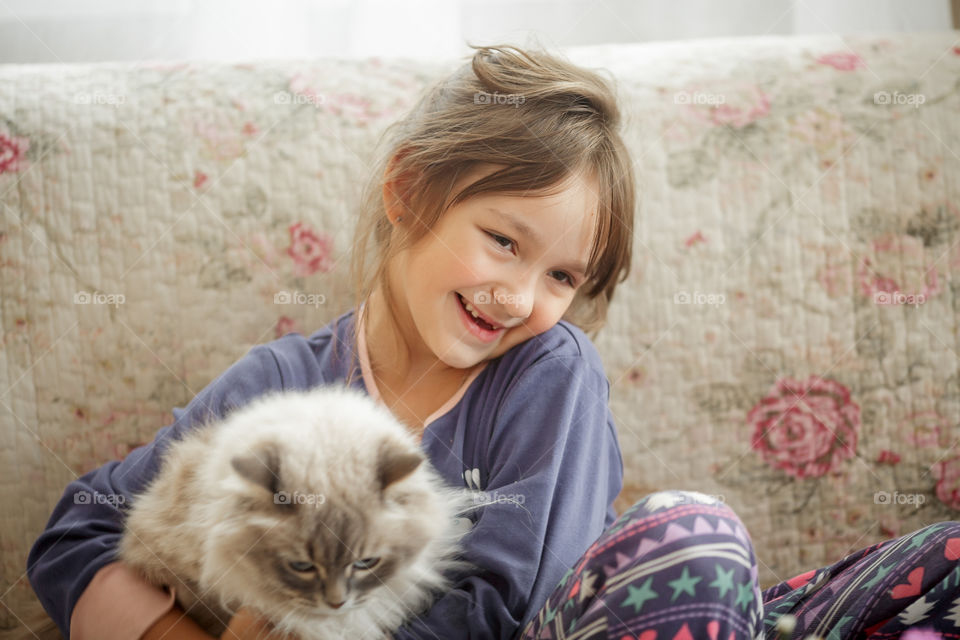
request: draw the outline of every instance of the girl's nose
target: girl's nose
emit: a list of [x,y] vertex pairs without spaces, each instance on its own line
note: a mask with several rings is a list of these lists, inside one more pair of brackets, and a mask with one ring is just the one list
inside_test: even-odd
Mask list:
[[494,290],[494,302],[502,306],[511,317],[523,319],[527,318],[531,314],[533,303],[533,296],[532,291],[528,288],[519,286],[508,289]]

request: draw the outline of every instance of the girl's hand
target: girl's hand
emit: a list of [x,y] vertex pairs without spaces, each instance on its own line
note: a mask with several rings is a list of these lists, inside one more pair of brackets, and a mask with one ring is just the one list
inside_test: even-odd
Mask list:
[[220,640],[296,640],[297,637],[278,633],[269,622],[247,608],[240,608],[230,621],[228,627],[220,636]]

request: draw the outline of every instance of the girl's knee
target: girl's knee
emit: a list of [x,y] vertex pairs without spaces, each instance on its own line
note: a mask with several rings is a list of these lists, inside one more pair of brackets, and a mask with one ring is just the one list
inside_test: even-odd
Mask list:
[[921,529],[922,531],[933,527],[942,527],[943,531],[948,539],[951,538],[960,538],[960,521],[944,521],[946,522],[937,523],[930,525]]
[[[926,525],[907,534],[901,537],[917,540],[923,543],[931,539],[945,540],[953,538],[960,538],[960,521],[942,521]],[[916,542],[913,546],[917,546]]]
[[[658,537],[661,545],[667,543],[683,546],[698,544],[707,536],[716,539],[721,536],[729,544],[740,544],[753,558],[753,547],[745,526],[733,509],[726,505],[721,496],[713,496],[694,491],[666,490],[647,495],[625,512],[610,531],[620,531],[630,525],[643,532],[643,538]],[[620,537],[625,543],[630,538]]]
[[[735,512],[716,497],[696,492],[671,490],[650,494],[633,506],[596,545],[588,567],[584,571],[604,582],[605,606],[622,612],[623,619],[642,614],[651,615],[659,610],[666,612],[675,606],[687,608],[724,607],[741,630],[756,628],[760,619],[762,603],[758,582],[755,554],[746,529]],[[707,637],[705,629],[697,628],[692,637]],[[691,625],[703,622],[690,620]],[[729,631],[719,637],[729,637]],[[716,628],[711,635],[717,637]]]
[[665,490],[653,493],[643,497],[624,513],[643,516],[642,515],[657,513],[670,509],[678,509],[697,505],[725,511],[724,516],[734,520],[742,525],[738,516],[725,502],[723,496],[710,495],[695,491],[679,490]]
[[907,535],[912,539],[910,548],[920,547],[929,551],[934,551],[936,547],[940,547],[946,544],[946,548],[943,552],[945,558],[956,561],[960,556],[960,521],[942,521],[925,526]]

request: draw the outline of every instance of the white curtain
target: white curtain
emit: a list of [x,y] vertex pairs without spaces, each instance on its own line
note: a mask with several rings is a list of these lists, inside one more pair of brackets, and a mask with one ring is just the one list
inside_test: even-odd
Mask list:
[[560,47],[603,43],[773,34],[935,31],[951,28],[950,0],[315,0],[281,0],[274,2],[246,0],[53,0],[0,0],[0,62],[59,62],[162,59],[250,60],[320,56],[362,57],[369,56],[452,57],[468,53],[465,42],[529,44],[532,38],[547,46]]

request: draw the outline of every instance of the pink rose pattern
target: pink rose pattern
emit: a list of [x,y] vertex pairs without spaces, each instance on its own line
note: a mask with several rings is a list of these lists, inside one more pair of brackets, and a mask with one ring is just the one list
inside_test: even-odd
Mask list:
[[862,295],[879,305],[900,304],[922,304],[941,292],[940,280],[936,264],[927,263],[922,239],[905,235],[885,234],[873,239],[870,254],[860,259],[857,271],[857,275]]
[[779,380],[769,394],[749,411],[746,422],[753,427],[752,445],[769,464],[797,478],[819,477],[836,470],[842,462],[854,456],[860,427],[860,408],[851,399],[849,390],[838,382],[811,375],[804,383],[787,377]]
[[291,244],[287,251],[288,255],[294,260],[294,273],[298,276],[308,276],[318,271],[327,272],[333,268],[333,262],[331,258],[332,250],[332,241],[327,234],[318,234],[301,222],[297,222],[289,226],[290,240]]
[[295,320],[285,315],[279,318],[275,327],[275,333],[274,331],[275,338],[280,338],[292,332],[299,332],[300,330]]
[[24,170],[27,166],[26,153],[31,143],[28,138],[17,136],[10,136],[0,133],[0,174],[9,173],[16,173]]
[[947,460],[935,463],[931,468],[931,473],[937,481],[935,491],[937,498],[944,504],[952,509],[960,510],[960,457],[954,457]]
[[937,481],[934,491],[937,498],[947,507],[954,510],[960,510],[960,456],[942,460],[942,452],[953,450],[953,437],[951,433],[953,424],[951,420],[935,411],[921,411],[909,415],[898,424],[897,430],[906,442],[918,451],[925,450],[936,456],[936,461],[929,468],[930,475]]
[[682,97],[681,103],[685,103],[688,110],[697,120],[706,122],[713,126],[729,126],[736,129],[741,129],[768,115],[771,108],[771,97],[754,84],[743,84],[735,87],[728,87],[721,93],[712,90],[707,86],[692,86],[674,96],[675,102],[678,96]]
[[825,261],[818,269],[816,275],[817,280],[830,298],[840,298],[851,295],[853,280],[850,265],[850,258],[844,248],[831,247],[824,249]]
[[859,136],[844,119],[842,112],[818,104],[812,108],[793,115],[788,119],[789,127],[788,134],[791,138],[800,142],[816,152],[817,156],[827,163],[833,163],[855,144]]
[[293,95],[301,96],[304,100],[298,100],[298,105],[305,102],[318,108],[324,101],[324,95],[314,87],[310,85],[309,79],[302,74],[297,73],[291,78],[289,84],[289,90]]
[[947,435],[950,428],[950,423],[948,419],[934,411],[923,411],[908,415],[897,425],[897,431],[901,433],[908,444],[918,448],[936,448],[949,446]]
[[717,105],[711,112],[711,120],[717,125],[727,125],[740,129],[769,114],[770,110],[770,97],[756,86],[749,86],[731,96],[722,104]]
[[859,55],[849,52],[835,52],[820,56],[815,60],[819,63],[831,66],[840,71],[852,71],[866,66],[863,60]]
[[226,162],[238,158],[244,151],[243,141],[237,131],[230,125],[224,123],[218,114],[210,113],[201,113],[195,115],[191,124],[192,134],[203,143],[204,155],[218,162]]
[[899,464],[902,459],[900,455],[893,451],[885,449],[878,454],[876,461],[879,464],[883,464],[894,465]]
[[304,74],[298,73],[291,78],[289,84],[289,92],[297,98],[291,97],[290,102],[295,101],[297,105],[307,104],[331,114],[345,118],[358,125],[363,126],[382,118],[394,115],[398,112],[395,105],[385,106],[377,106],[376,101],[365,95],[346,92],[322,92],[314,83],[318,81]]

